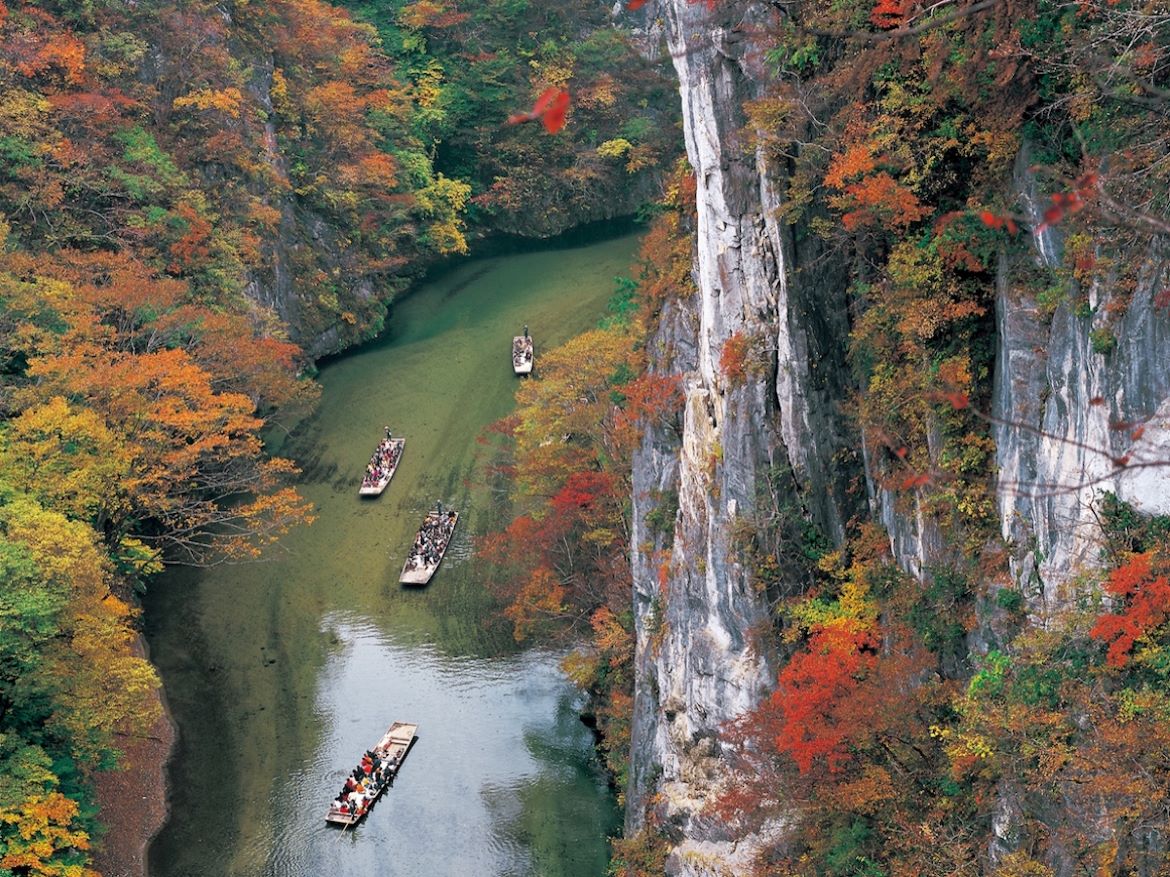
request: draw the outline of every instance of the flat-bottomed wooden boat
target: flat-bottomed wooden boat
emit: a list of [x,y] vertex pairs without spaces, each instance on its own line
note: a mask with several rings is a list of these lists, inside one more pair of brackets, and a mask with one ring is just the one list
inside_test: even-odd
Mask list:
[[[362,819],[395,777],[416,738],[418,724],[394,722],[376,746],[363,757],[362,761],[350,776],[340,795],[331,802],[326,817],[327,822],[344,826],[353,825]],[[355,774],[361,772],[363,779],[358,780]],[[361,788],[350,788],[351,784]]]
[[378,496],[383,492],[390,482],[397,468],[404,450],[405,438],[385,438],[376,448],[365,473],[359,492],[359,496]]
[[514,373],[518,375],[529,374],[533,371],[534,357],[534,347],[532,338],[526,334],[521,336],[513,336],[512,357]]
[[440,508],[428,513],[418,533],[401,573],[400,582],[405,584],[424,585],[428,583],[442,561],[458,521],[459,515],[456,511],[445,511]]

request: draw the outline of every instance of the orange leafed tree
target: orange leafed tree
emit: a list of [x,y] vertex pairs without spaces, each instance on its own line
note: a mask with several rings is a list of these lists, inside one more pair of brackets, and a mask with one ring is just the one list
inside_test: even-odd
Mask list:
[[517,640],[525,639],[549,625],[558,621],[566,609],[565,601],[566,591],[554,571],[544,565],[534,570],[526,579],[513,600],[505,610],[505,615],[514,624],[514,634]]
[[627,453],[633,450],[640,441],[644,430],[648,426],[669,428],[676,426],[678,413],[682,408],[684,399],[680,376],[676,374],[654,374],[646,373],[623,385],[621,391],[625,399],[623,407],[615,413],[613,433],[616,445]]
[[898,182],[887,171],[880,171],[855,182],[846,184],[841,188],[841,194],[830,198],[830,204],[843,212],[842,222],[849,231],[872,227],[888,227],[898,230],[903,230],[929,214],[929,210],[921,205],[916,196],[907,188]]
[[252,400],[240,394],[215,392],[210,374],[195,363],[184,350],[170,349],[139,355],[112,355],[96,346],[78,344],[68,351],[36,361],[30,367],[30,373],[66,397],[82,399],[122,436],[130,474],[125,483],[130,511],[124,519],[105,522],[122,536],[150,522],[140,535],[188,562],[203,563],[218,555],[236,559],[255,556],[257,550],[308,517],[308,507],[292,490],[279,487],[281,480],[297,471],[289,461],[265,458],[258,432],[264,422],[255,416]]
[[89,850],[89,836],[74,824],[79,809],[77,803],[54,790],[42,796],[31,797],[14,804],[0,806],[0,824],[17,828],[14,832],[5,831],[5,848],[0,856],[0,868],[8,873],[35,875],[39,877],[101,877],[97,872],[77,862],[77,855],[69,856],[69,852]]
[[897,27],[903,24],[911,6],[910,0],[878,0],[870,13],[870,20],[875,26],[885,29]]
[[[75,257],[74,262],[56,266],[60,280],[41,274],[16,283],[14,274],[5,274],[10,312],[16,316],[9,340],[32,338],[26,383],[13,396],[27,410],[8,450],[14,458],[40,459],[51,449],[53,438],[44,428],[53,419],[86,440],[72,452],[80,477],[118,475],[89,499],[92,522],[113,546],[133,535],[165,551],[170,560],[195,563],[251,557],[294,525],[310,519],[308,504],[282,482],[296,470],[288,460],[266,458],[259,433],[265,422],[257,413],[257,401],[287,401],[296,395],[295,385],[275,374],[292,361],[292,345],[268,344],[275,361],[255,362],[256,352],[234,355],[224,347],[232,333],[241,342],[252,334],[242,331],[246,324],[182,301],[184,285],[154,280],[138,266],[123,261]],[[1,267],[28,272],[48,268],[14,255]],[[87,281],[72,282],[87,267],[94,270]],[[218,369],[220,378],[198,360]]]
[[260,411],[278,408],[302,410],[313,404],[319,391],[313,383],[296,377],[303,357],[299,348],[275,334],[271,317],[257,310],[247,313],[207,307],[194,301],[187,283],[154,270],[144,262],[124,253],[63,251],[51,263],[11,253],[7,260],[13,274],[38,277],[35,287],[27,289],[19,308],[32,310],[35,300],[43,300],[55,280],[67,285],[52,286],[51,305],[70,327],[66,336],[54,336],[48,349],[57,350],[61,345],[93,341],[115,352],[140,354],[180,348],[212,376],[213,389],[247,395]]
[[1133,649],[1140,639],[1170,619],[1170,577],[1152,552],[1141,552],[1133,555],[1110,573],[1105,583],[1105,591],[1118,601],[1118,611],[1104,614],[1098,617],[1091,631],[1092,637],[1107,643],[1107,662],[1114,667],[1124,667],[1129,661]]
[[820,626],[812,631],[805,649],[795,655],[780,672],[778,686],[772,697],[773,705],[782,707],[784,717],[775,738],[776,749],[789,755],[803,773],[809,771],[819,759],[832,771],[837,770],[849,756],[848,743],[861,729],[854,727],[838,713],[856,692],[864,675],[876,662],[875,642],[869,632],[846,620]]
[[750,339],[742,332],[736,332],[727,339],[723,344],[720,351],[720,370],[726,379],[733,384],[743,383],[747,374],[747,358],[750,351]]

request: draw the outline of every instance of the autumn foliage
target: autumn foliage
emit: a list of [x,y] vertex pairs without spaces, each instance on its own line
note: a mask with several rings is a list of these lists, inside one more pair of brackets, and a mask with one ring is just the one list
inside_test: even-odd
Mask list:
[[615,554],[620,554],[626,529],[622,495],[629,485],[619,463],[627,459],[635,436],[625,426],[624,413],[615,396],[638,369],[629,329],[615,328],[590,331],[542,357],[540,378],[525,383],[517,393],[518,416],[511,453],[515,454],[514,477],[522,496],[530,497],[531,513],[518,516],[502,533],[486,539],[479,552],[505,573],[499,585],[507,590],[536,575],[544,582],[556,581],[569,598],[559,613],[550,613],[541,588],[521,586],[510,611],[518,639],[531,633],[528,614],[560,627],[567,620],[585,624],[597,607],[613,600],[615,609],[622,605],[620,580],[613,580]]
[[[507,604],[505,611],[517,640],[555,637],[571,632],[589,637],[592,647],[565,660],[569,675],[598,696],[596,707],[612,771],[623,774],[628,743],[629,690],[632,685],[632,634],[627,592],[629,571],[625,493],[629,491],[628,458],[639,432],[630,410],[623,410],[623,394],[640,368],[632,326],[619,324],[589,332],[542,356],[540,374],[517,391],[518,415],[495,452],[514,461],[508,467],[516,500],[528,511],[517,516],[500,532],[487,535],[477,546],[477,555],[488,564],[494,589]],[[640,406],[644,411],[648,394],[642,391]]]
[[629,604],[629,504],[631,459],[648,429],[676,430],[683,399],[680,376],[647,372],[643,340],[666,296],[689,292],[681,277],[679,287],[671,287],[656,257],[664,240],[673,246],[678,227],[667,210],[643,246],[642,274],[637,284],[623,280],[603,324],[542,355],[539,374],[516,390],[517,413],[488,431],[483,440],[493,451],[491,470],[505,481],[513,506],[509,523],[481,539],[476,546],[517,640],[556,639],[570,635],[587,644],[566,658],[564,667],[572,679],[591,693],[609,769],[624,784],[630,738],[633,674],[633,619]]
[[851,724],[840,709],[854,697],[865,673],[876,661],[876,644],[869,633],[849,623],[836,622],[819,626],[811,631],[806,646],[789,660],[780,673],[777,687],[772,696],[772,707],[782,707],[784,716],[774,741],[777,750],[788,755],[802,772],[808,772],[816,761],[822,761],[830,772],[836,771],[849,758],[848,743],[861,729]]
[[747,377],[747,361],[751,346],[751,339],[741,331],[732,334],[723,344],[720,350],[719,365],[721,373],[731,384],[741,384]]
[[[234,296],[254,278],[287,284],[297,305],[296,326],[307,337],[339,325],[354,340],[380,324],[386,295],[369,296],[370,278],[383,278],[377,289],[393,292],[409,277],[408,263],[461,247],[460,193],[440,186],[420,144],[408,134],[409,97],[373,44],[373,33],[342,10],[319,0],[282,0],[227,19],[211,3],[102,5],[78,14],[55,12],[55,5],[20,4],[0,25],[0,73],[5,83],[0,126],[11,135],[0,180],[0,206],[28,246],[103,251],[131,249],[145,262],[187,282],[206,301]],[[294,239],[307,234],[306,223],[331,223],[340,233],[327,247],[280,248],[277,234]],[[249,80],[251,67],[232,55],[264,46],[271,70],[262,83]],[[404,160],[413,170],[408,176],[398,172]],[[257,311],[257,320],[276,320]]]
[[[120,738],[148,733],[158,715],[158,677],[137,651],[137,593],[167,562],[204,564],[252,558],[291,527],[311,521],[310,507],[288,482],[296,467],[264,450],[263,431],[312,407],[317,388],[299,375],[308,361],[275,310],[244,294],[278,272],[301,307],[300,326],[309,336],[326,324],[352,326],[356,338],[381,318],[381,304],[366,294],[355,297],[347,279],[381,275],[403,257],[403,226],[423,219],[383,141],[406,126],[394,117],[393,79],[374,53],[370,35],[345,13],[316,0],[288,0],[227,19],[214,4],[0,4],[0,352],[5,404],[0,430],[0,777],[0,872],[91,876],[92,785],[97,772],[118,766]],[[278,233],[292,238],[305,217],[340,230],[346,275],[317,247],[275,248]],[[232,54],[264,33],[270,72],[261,89]],[[426,215],[436,222],[444,211],[438,196]]]
[[1100,615],[1090,632],[1093,637],[1108,644],[1107,659],[1110,666],[1123,667],[1129,662],[1132,650],[1141,639],[1170,619],[1170,576],[1158,558],[1151,551],[1135,554],[1109,573],[1104,584],[1105,592],[1118,601],[1118,611]]
[[884,29],[897,27],[903,24],[912,5],[906,0],[879,0],[870,12],[870,20],[876,27]]
[[630,194],[663,172],[680,150],[672,125],[678,111],[666,57],[649,64],[622,27],[615,27],[608,8],[582,0],[530,5],[487,0],[457,3],[435,0],[405,4],[400,10],[369,0],[345,0],[357,17],[373,23],[410,100],[411,133],[419,138],[436,172],[469,187],[464,219],[474,234],[495,231],[544,236],[569,228],[580,216],[611,214],[615,203],[638,209]]
[[0,603],[6,621],[0,639],[0,771],[16,778],[0,803],[0,860],[15,873],[88,874],[87,833],[79,825],[78,784],[61,792],[56,763],[86,778],[117,763],[117,735],[146,733],[158,715],[155,671],[135,652],[137,610],[131,594],[166,562],[204,563],[249,558],[292,526],[311,520],[307,503],[284,481],[296,470],[289,461],[267,457],[259,434],[270,415],[311,404],[316,390],[293,374],[300,352],[283,339],[261,336],[247,314],[201,305],[187,284],[124,253],[64,251],[35,257],[10,247],[0,255],[0,346],[6,373],[7,418],[0,427],[0,565],[5,583]]
[[[815,237],[846,275],[850,363],[855,389],[848,412],[864,449],[869,505],[915,531],[922,556],[905,551],[905,531],[885,533],[877,523],[851,527],[842,545],[822,555],[799,597],[793,581],[768,592],[778,621],[759,637],[776,670],[774,691],[754,710],[725,726],[721,741],[734,771],[708,816],[764,839],[756,873],[808,877],[831,875],[979,874],[990,866],[1001,877],[1059,873],[1072,859],[1111,874],[1158,870],[1166,857],[1140,840],[1146,826],[1165,824],[1170,660],[1170,575],[1165,562],[1167,520],[1125,511],[1101,515],[1103,549],[1072,584],[1080,598],[1048,602],[1057,585],[1013,578],[1030,548],[1003,544],[993,492],[997,455],[989,422],[993,375],[1012,380],[998,344],[995,303],[1007,288],[1049,310],[1114,317],[1125,313],[1136,278],[1148,270],[1151,236],[1165,231],[1167,127],[1151,118],[1165,107],[1166,15],[1137,3],[912,4],[872,0],[862,4],[797,4],[780,23],[757,34],[766,93],[747,103],[744,137],[787,189],[782,216],[798,239]],[[739,338],[719,352],[723,376],[737,375]],[[1059,265],[1037,266],[1035,241],[1057,247]],[[1087,304],[1088,289],[1120,289],[1112,302]],[[1034,180],[1035,195],[1021,199],[1021,176]],[[884,553],[901,544],[903,571]],[[1009,805],[1012,840],[1000,849]],[[1102,604],[1085,596],[1101,580]]]

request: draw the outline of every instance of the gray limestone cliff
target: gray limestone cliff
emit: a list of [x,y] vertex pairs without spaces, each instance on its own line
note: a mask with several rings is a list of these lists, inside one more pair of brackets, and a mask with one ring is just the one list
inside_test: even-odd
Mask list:
[[[1055,272],[1060,263],[1062,242],[1056,228],[1034,234],[1033,245],[1022,259],[1001,261],[997,292],[998,341],[993,413],[999,470],[998,491],[1002,535],[1014,550],[1013,569],[1032,611],[1042,617],[1060,610],[1072,595],[1068,589],[1073,571],[1098,561],[1101,549],[1098,502],[1102,491],[1111,491],[1146,514],[1170,513],[1170,468],[1163,465],[1170,456],[1170,309],[1156,304],[1157,294],[1167,286],[1170,258],[1163,241],[1150,241],[1136,276],[1126,285],[1116,276],[1095,277],[1084,286],[1074,278],[1058,278],[1061,294],[1054,306],[1042,307],[1033,287],[1019,280],[1031,268]],[[1040,226],[1038,200],[1025,153],[1018,158],[1015,179],[1020,201]]]
[[[1170,279],[1170,255],[1163,240],[1148,240],[1134,262],[1139,268],[1127,279],[1110,272],[1080,280],[1059,269],[1063,242],[1057,228],[1035,233],[1026,253],[1014,259],[1002,258],[997,278],[997,343],[992,428],[997,450],[997,493],[1001,535],[1008,547],[1013,584],[1020,587],[1031,625],[1049,627],[1097,582],[1084,572],[1103,564],[1106,546],[1101,524],[1104,493],[1110,492],[1144,514],[1170,514],[1170,309],[1158,299]],[[1165,825],[1151,824],[1126,832],[1100,817],[1097,805],[1078,788],[1064,783],[1026,799],[1011,782],[1003,782],[993,822],[989,858],[993,864],[1012,851],[1035,848],[1059,877],[1067,877],[1080,869],[1077,844],[1111,844],[1120,863],[1128,855],[1142,864],[1140,874],[1154,874],[1166,859]],[[1036,188],[1025,149],[1016,162],[1015,187],[1024,209],[1041,228]],[[1055,301],[1040,301],[1034,284],[1025,279],[1039,269],[1056,281],[1047,291]]]
[[[753,519],[762,484],[780,481],[798,513],[838,540],[856,502],[835,472],[841,460],[853,460],[853,442],[841,411],[847,335],[844,267],[801,272],[820,255],[815,242],[798,240],[777,218],[778,188],[759,157],[741,147],[742,101],[756,95],[762,83],[752,58],[740,55],[730,22],[715,28],[705,6],[677,0],[666,7],[668,39],[680,83],[687,153],[697,178],[696,297],[664,312],[653,348],[663,352],[654,368],[684,375],[685,404],[681,440],[659,434],[649,436],[634,462],[634,588],[637,632],[633,767],[626,828],[635,832],[642,824],[649,796],[654,793],[659,820],[679,842],[667,865],[671,874],[723,873],[747,867],[754,843],[730,836],[702,811],[719,791],[724,774],[718,735],[723,725],[751,708],[769,688],[775,669],[752,632],[768,627],[768,599],[744,567],[733,536],[737,521]],[[735,334],[748,340],[755,361],[745,381],[728,382],[718,368],[722,346]],[[672,542],[649,526],[646,518],[664,493],[679,496]]]
[[[652,432],[635,458],[633,560],[637,646],[631,782],[627,803],[627,833],[643,827],[648,809],[674,845],[666,868],[671,875],[745,874],[759,838],[733,838],[706,810],[727,775],[718,732],[771,691],[777,667],[752,633],[769,623],[768,594],[752,580],[736,544],[736,522],[756,515],[762,481],[779,477],[797,512],[835,542],[843,539],[843,523],[866,508],[886,525],[899,565],[920,576],[947,551],[943,532],[911,502],[898,506],[866,476],[868,455],[844,413],[852,389],[845,353],[848,336],[847,264],[777,218],[783,170],[768,167],[762,155],[744,146],[742,102],[760,95],[765,77],[734,37],[745,24],[731,9],[671,0],[662,6],[681,94],[687,150],[697,181],[696,296],[666,308],[651,346],[656,371],[682,373],[686,398],[681,435]],[[1117,278],[1099,278],[1083,290],[1067,277],[1065,294],[1055,304],[1040,306],[1033,281],[1037,272],[1057,278],[1062,242],[1052,229],[1037,234],[1023,253],[1002,256],[996,284],[997,336],[992,418],[998,468],[997,502],[1016,580],[1023,588],[1033,623],[1041,623],[1068,598],[1075,568],[1100,556],[1093,501],[1107,488],[1145,512],[1170,512],[1170,467],[1155,465],[1170,457],[1170,308],[1156,304],[1170,268],[1164,245],[1153,241],[1123,308],[1108,305],[1121,295]],[[990,860],[1022,844],[1022,803],[1006,788],[993,828]],[[728,382],[718,367],[723,343],[736,334],[747,337],[763,363],[742,382]],[[1015,185],[1023,210],[1038,214],[1040,202],[1024,151],[1017,164]],[[679,497],[673,530],[653,517],[668,494]],[[1057,823],[1077,808],[1067,803],[1033,818]],[[853,496],[848,486],[867,482],[868,496]],[[1083,824],[1087,837],[1110,830]],[[1061,852],[1049,856],[1063,875]],[[974,635],[973,652],[987,645]]]

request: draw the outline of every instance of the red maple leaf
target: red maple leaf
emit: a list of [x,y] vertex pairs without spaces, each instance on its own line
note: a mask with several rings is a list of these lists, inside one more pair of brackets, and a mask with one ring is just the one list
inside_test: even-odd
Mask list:
[[1073,214],[1083,209],[1094,194],[1098,181],[1098,175],[1093,172],[1088,172],[1076,180],[1072,191],[1053,194],[1050,199],[1051,203],[1048,209],[1043,213],[1043,222],[1037,227],[1037,231],[1041,232],[1063,220],[1065,216]]
[[550,85],[538,98],[530,112],[512,114],[507,120],[508,124],[518,124],[531,121],[540,120],[548,133],[552,134],[557,132],[563,128],[567,111],[570,103],[570,95],[568,91]]
[[979,212],[979,218],[983,224],[992,229],[1006,229],[1012,236],[1018,232],[1018,225],[1011,216],[999,215],[989,210],[983,210]]

